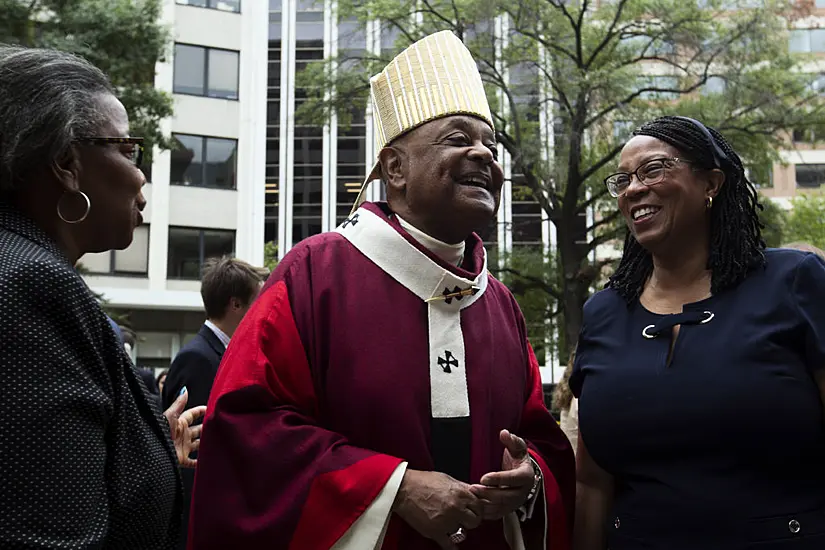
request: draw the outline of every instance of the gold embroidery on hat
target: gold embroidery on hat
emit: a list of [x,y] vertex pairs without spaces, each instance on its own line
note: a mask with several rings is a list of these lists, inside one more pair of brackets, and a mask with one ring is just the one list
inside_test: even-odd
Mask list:
[[422,87],[424,96],[422,99],[422,109],[425,119],[430,119],[435,110],[433,103],[429,81],[427,77],[427,72],[424,68],[424,64],[422,58],[420,50],[420,44],[415,44],[415,51],[417,58],[419,67],[422,67]]
[[436,82],[433,88],[434,90],[434,99],[440,100],[440,102],[437,111],[442,112],[445,110],[447,104],[446,100],[446,96],[444,92],[444,87],[441,82],[440,73],[438,69],[439,65],[437,65],[431,48],[430,41],[426,41],[425,44],[427,48],[430,63],[429,67],[433,70]]

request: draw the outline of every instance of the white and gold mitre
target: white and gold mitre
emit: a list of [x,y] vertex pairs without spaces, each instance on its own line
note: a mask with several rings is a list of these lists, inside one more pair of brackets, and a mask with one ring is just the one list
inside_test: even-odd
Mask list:
[[[478,68],[471,54],[459,38],[450,31],[441,31],[419,40],[397,55],[381,72],[370,79],[372,111],[375,131],[376,153],[400,136],[429,121],[453,115],[470,115],[480,118],[494,128],[492,116]],[[379,177],[378,164],[367,177],[354,207],[361,204],[366,186],[370,181]]]
[[471,54],[459,38],[450,31],[442,31],[428,36],[413,44],[392,60],[383,71],[370,79],[371,97],[377,144],[380,149],[405,133],[429,121],[449,115],[464,114],[479,117],[493,126],[491,113],[477,65]]

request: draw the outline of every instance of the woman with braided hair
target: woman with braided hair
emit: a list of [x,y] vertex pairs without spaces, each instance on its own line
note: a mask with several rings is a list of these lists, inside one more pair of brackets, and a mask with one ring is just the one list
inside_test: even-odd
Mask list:
[[619,172],[605,179],[629,228],[621,263],[605,289],[587,301],[570,387],[580,400],[575,548],[579,550],[720,550],[725,549],[802,550],[825,549],[825,426],[821,396],[825,393],[825,262],[814,254],[795,250],[766,250],[760,232],[757,195],[737,154],[720,133],[691,118],[669,116],[642,125],[621,152]]

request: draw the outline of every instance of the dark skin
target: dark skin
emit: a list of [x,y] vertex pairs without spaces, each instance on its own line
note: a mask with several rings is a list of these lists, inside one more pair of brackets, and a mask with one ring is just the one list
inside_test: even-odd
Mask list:
[[[642,294],[642,304],[659,313],[672,313],[681,312],[683,304],[701,300],[710,295],[710,273],[707,268],[710,243],[710,229],[708,199],[716,197],[724,183],[724,173],[719,170],[702,170],[694,165],[680,162],[667,169],[664,180],[660,183],[648,186],[641,183],[634,177],[625,193],[617,199],[619,208],[637,241],[651,253],[655,268]],[[649,159],[666,157],[684,157],[677,149],[655,138],[647,136],[636,136],[627,143],[621,154],[619,170],[630,171]],[[646,219],[633,220],[634,211],[645,207],[656,208],[655,214]]]
[[387,186],[387,199],[392,211],[420,230],[445,243],[454,244],[464,241],[472,232],[484,227],[493,219],[499,206],[503,176],[502,168],[495,159],[496,144],[493,129],[481,119],[469,116],[451,116],[429,122],[411,131],[383,149],[379,156],[383,178]]
[[[147,203],[141,191],[146,180],[141,170],[129,160],[128,155],[135,146],[131,144],[94,145],[85,143],[73,143],[70,153],[50,165],[42,167],[32,175],[31,181],[38,183],[26,185],[16,198],[17,206],[32,219],[56,242],[73,265],[85,254],[127,248],[131,243],[134,229],[143,222],[141,213]],[[93,137],[129,137],[129,124],[127,114],[119,100],[109,93],[98,97],[99,109],[106,119]],[[82,191],[90,198],[91,208],[87,217],[83,222],[74,225],[64,223],[57,215],[58,201],[64,217],[71,221],[81,218],[85,209],[85,203],[76,191]]]
[[[489,224],[497,212],[503,181],[503,172],[495,157],[496,144],[493,129],[483,120],[469,116],[450,116],[420,126],[383,149],[379,156],[383,178],[387,185],[387,198],[392,211],[417,228],[436,239],[452,244],[464,242],[472,232]],[[396,498],[393,510],[422,535],[435,541],[444,549],[458,548],[448,537],[461,527],[466,530],[478,527],[483,520],[498,520],[524,504],[535,479],[524,440],[503,430],[500,435],[504,449],[502,471],[487,473],[476,486],[464,483],[442,473],[407,469]]]
[[[85,254],[126,248],[131,244],[135,228],[142,223],[142,212],[147,203],[141,191],[146,182],[144,174],[129,158],[134,144],[114,144],[98,145],[75,143],[68,154],[49,165],[43,166],[32,174],[31,179],[13,199],[15,205],[49,235],[73,266]],[[205,414],[206,407],[197,407],[184,411],[189,393],[183,393],[165,413],[180,464],[185,467],[194,467],[196,463],[187,456],[198,448],[201,426],[191,425]],[[82,137],[129,137],[129,123],[125,108],[112,94],[102,94],[97,99],[97,109],[105,118],[95,135]],[[86,204],[77,191],[82,191],[88,196],[91,207],[86,218],[81,223],[71,224],[62,221],[57,213],[58,205],[63,216],[70,221],[80,219],[86,210]]]

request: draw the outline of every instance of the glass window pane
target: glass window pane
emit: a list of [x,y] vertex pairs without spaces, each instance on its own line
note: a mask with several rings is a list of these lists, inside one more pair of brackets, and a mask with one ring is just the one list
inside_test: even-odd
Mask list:
[[322,232],[322,227],[320,219],[297,218],[293,218],[293,246],[297,244],[301,241],[311,236]]
[[789,51],[793,53],[799,53],[810,52],[810,37],[808,29],[798,29],[796,30],[791,30],[789,34]]
[[199,279],[200,273],[200,230],[187,228],[169,227],[167,277],[173,279]]
[[175,185],[200,186],[204,184],[203,177],[202,153],[203,149],[203,138],[198,136],[173,134],[173,148],[171,152],[171,165],[170,184]]
[[222,50],[209,50],[209,59],[208,94],[211,97],[231,99],[238,99],[238,69],[239,57],[238,52]]
[[269,0],[269,10],[272,11],[281,11],[282,1],[283,0]]
[[797,187],[806,188],[819,188],[825,181],[825,165],[821,164],[801,164],[795,166]]
[[136,228],[134,232],[132,244],[126,249],[114,251],[115,272],[119,273],[140,274],[142,275],[148,273],[149,225],[144,225]]
[[[269,99],[267,107],[267,126],[278,126],[280,122],[280,102],[278,98],[274,99]],[[270,94],[270,98],[272,97]]]
[[199,95],[204,95],[204,63],[205,49],[201,47],[180,44],[176,44],[174,58],[174,82],[173,91],[177,93],[183,93]]
[[364,24],[356,20],[350,19],[348,20],[340,21],[338,25],[338,45],[339,51],[350,50],[360,51],[366,49],[366,29]]
[[392,52],[396,49],[396,43],[401,33],[397,26],[387,25],[381,29],[381,36],[380,41],[382,54],[388,54]]
[[282,37],[282,16],[280,12],[272,12],[269,16],[269,27],[268,36],[270,41],[279,41]]
[[825,29],[810,29],[810,51],[815,52],[825,52]]
[[240,0],[209,0],[209,7],[223,11],[238,13],[240,12]]
[[810,86],[810,90],[817,93],[821,94],[825,93],[825,74],[817,74],[813,79]]
[[724,92],[726,88],[726,81],[724,78],[716,76],[712,76],[708,78],[701,91],[702,95],[720,94]]
[[183,5],[187,5],[199,7],[207,7],[207,0],[177,0],[177,4]]
[[[316,47],[323,48],[324,27],[323,20],[323,13],[317,14],[321,16],[319,17],[312,13],[296,14],[296,31],[297,41],[296,48],[301,49]],[[306,19],[315,19],[315,21],[306,21]]]
[[211,230],[203,230],[204,244],[204,259],[226,256],[234,256],[235,236],[234,231]]
[[225,189],[235,189],[236,183],[237,149],[237,141],[228,139],[207,138],[206,143],[206,173],[204,185],[207,187]]
[[110,273],[111,267],[111,251],[107,251],[105,252],[84,254],[78,263],[84,269],[90,273],[94,274],[101,273],[105,274]]

